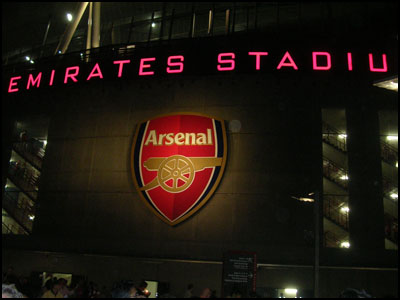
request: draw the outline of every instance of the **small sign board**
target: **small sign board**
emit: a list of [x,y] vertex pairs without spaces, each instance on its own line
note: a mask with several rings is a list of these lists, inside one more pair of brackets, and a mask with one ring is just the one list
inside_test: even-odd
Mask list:
[[225,253],[224,257],[223,272],[222,293],[222,297],[239,297],[246,298],[251,296],[251,293],[256,291],[256,274],[257,268],[256,253],[252,252],[232,251]]

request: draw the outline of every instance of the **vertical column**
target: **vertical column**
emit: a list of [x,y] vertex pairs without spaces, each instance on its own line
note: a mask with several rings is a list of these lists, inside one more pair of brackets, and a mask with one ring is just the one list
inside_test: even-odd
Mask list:
[[93,18],[92,37],[92,48],[98,48],[100,45],[100,20],[101,6],[101,2],[93,2]]
[[90,51],[91,47],[92,31],[92,26],[93,22],[92,17],[93,6],[93,2],[89,2],[89,7],[88,26],[87,36],[86,47],[86,62],[90,61],[89,60]]
[[74,13],[74,18],[72,22],[67,26],[66,30],[61,38],[59,43],[54,54],[55,56],[60,50],[63,55],[66,52],[73,36],[84,13],[89,2],[81,2],[75,14]]
[[382,182],[381,160],[380,155],[379,122],[378,111],[370,106],[360,104],[356,106],[348,108],[346,113],[348,138],[347,142],[348,152],[349,180],[349,221],[350,247],[356,250],[380,250],[384,249],[384,220]]

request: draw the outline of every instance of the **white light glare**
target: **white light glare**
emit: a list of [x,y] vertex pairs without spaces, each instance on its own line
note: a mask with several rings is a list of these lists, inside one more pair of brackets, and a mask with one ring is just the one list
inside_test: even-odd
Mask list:
[[297,289],[287,288],[284,290],[286,294],[297,294]]
[[69,22],[71,22],[73,18],[71,13],[67,13],[67,18]]
[[396,162],[396,168],[398,168],[398,162]]
[[30,57],[28,56],[25,57],[26,61],[30,61]]
[[35,218],[35,216],[31,215],[29,215],[29,219],[32,220],[36,219]]
[[389,196],[393,199],[398,199],[398,194],[394,193],[393,193]]
[[347,138],[347,134],[340,134],[338,137],[342,139],[346,139]]
[[345,206],[340,209],[341,211],[341,212],[345,213],[349,212],[349,207]]
[[390,135],[388,135],[387,138],[388,141],[397,141],[398,140],[398,136]]
[[345,241],[341,243],[341,247],[344,248],[350,248],[350,243],[347,241]]
[[156,25],[157,24],[153,23],[150,25],[154,28]]
[[350,178],[346,175],[344,175],[339,178],[342,180],[347,180]]

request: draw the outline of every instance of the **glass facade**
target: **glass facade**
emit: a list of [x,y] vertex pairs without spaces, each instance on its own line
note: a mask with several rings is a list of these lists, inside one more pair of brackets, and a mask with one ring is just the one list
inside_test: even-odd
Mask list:
[[[390,3],[374,3],[374,9],[369,9],[369,3],[295,3],[285,2],[259,3],[255,2],[189,3],[173,2],[159,3],[103,2],[101,8],[100,47],[108,47],[114,45],[125,45],[155,41],[167,41],[185,38],[193,38],[234,34],[243,34],[262,31],[264,33],[282,35],[286,33],[314,36],[319,35],[340,35],[343,30],[362,34],[368,31],[359,31],[373,21],[383,30],[391,18],[381,18]],[[26,57],[30,58],[26,63],[31,63],[40,58],[52,56],[67,25],[56,19],[50,19],[48,34],[45,34],[45,26],[38,28],[46,38],[38,40],[36,44],[29,48],[5,51],[3,55],[3,65],[26,62]],[[87,8],[73,36],[69,46],[67,52],[78,52],[86,49],[87,23],[88,15]]]
[[347,140],[346,127],[346,119],[345,110],[333,109],[323,109],[322,113],[323,169],[323,207],[324,217],[323,221],[324,247],[349,247],[349,215],[350,211],[349,206],[348,180],[349,180],[347,151],[346,140]]
[[47,143],[47,120],[42,117],[36,117],[23,120],[19,120],[15,122],[11,155],[8,170],[2,205],[2,234],[28,234],[32,233],[38,195],[42,165],[43,160]]
[[[323,168],[323,203],[324,219],[323,223],[324,231],[324,245],[327,247],[350,247],[349,238],[349,216],[351,212],[349,204],[348,182],[351,178],[351,174],[348,170],[348,161],[346,139],[347,141],[346,126],[346,117],[345,110],[323,109],[322,114]],[[398,134],[398,128],[397,113],[394,111],[379,111],[380,129],[380,149],[382,172],[382,186],[385,228],[385,249],[398,249],[398,142],[397,138]]]
[[382,163],[382,181],[384,208],[385,230],[385,249],[398,249],[398,169],[398,116],[396,111],[379,111],[380,129],[380,143]]

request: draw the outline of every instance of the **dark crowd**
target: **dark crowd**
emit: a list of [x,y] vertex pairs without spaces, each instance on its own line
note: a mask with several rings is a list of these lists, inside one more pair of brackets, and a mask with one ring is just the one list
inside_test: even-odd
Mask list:
[[[9,267],[7,271],[3,273],[2,284],[2,298],[149,298],[150,296],[158,298],[217,298],[216,291],[208,287],[202,288],[199,295],[194,294],[194,284],[189,284],[185,287],[183,286],[182,294],[178,295],[171,294],[167,285],[159,285],[157,295],[151,295],[147,288],[147,282],[143,280],[137,283],[131,280],[122,280],[114,283],[110,290],[105,286],[101,286],[84,278],[77,280],[72,280],[70,284],[63,278],[58,278],[49,273],[44,279],[43,276],[37,276],[31,275],[30,277],[18,276],[15,273],[13,267]],[[347,288],[338,295],[338,298],[375,298],[364,290],[359,290],[352,288]],[[245,296],[235,289],[227,298],[264,298],[254,293]],[[394,296],[386,295],[382,298],[395,298]]]
[[[67,280],[63,278],[59,278],[49,275],[45,278],[38,276],[25,277],[16,275],[13,268],[11,267],[3,274],[2,283],[2,298],[147,298],[152,295],[147,289],[147,283],[143,280],[137,283],[131,280],[122,280],[114,283],[110,290],[105,286],[101,286],[84,278],[81,279],[76,282],[72,281],[69,285]],[[199,295],[193,294],[194,284],[189,284],[181,295],[171,295],[168,287],[162,286],[158,288],[157,298],[216,298],[216,291],[206,287],[202,291]]]

